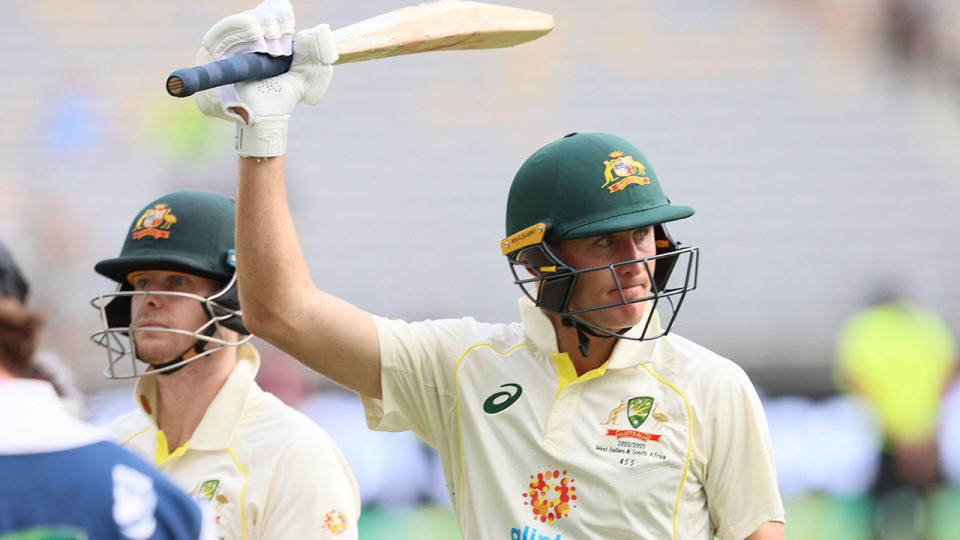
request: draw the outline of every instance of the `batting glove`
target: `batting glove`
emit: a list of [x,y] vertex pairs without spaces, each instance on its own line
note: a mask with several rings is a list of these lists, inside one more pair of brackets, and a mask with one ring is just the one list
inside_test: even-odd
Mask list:
[[285,153],[288,122],[295,106],[302,101],[312,105],[318,103],[327,91],[333,72],[332,64],[339,58],[330,28],[324,24],[294,34],[294,13],[288,0],[266,0],[253,9],[224,18],[213,26],[204,37],[197,55],[197,66],[248,52],[263,52],[275,56],[290,54],[296,41],[290,71],[272,78],[219,87],[194,94],[196,102],[205,115],[225,119],[237,123],[236,150],[241,157],[271,157]]

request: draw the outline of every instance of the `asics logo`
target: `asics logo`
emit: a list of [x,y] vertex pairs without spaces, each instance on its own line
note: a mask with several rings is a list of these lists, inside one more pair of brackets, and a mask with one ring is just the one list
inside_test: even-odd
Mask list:
[[494,393],[485,400],[483,406],[484,411],[489,414],[496,414],[511,406],[522,395],[522,386],[512,383],[502,384],[501,388],[510,388],[514,391],[506,390]]

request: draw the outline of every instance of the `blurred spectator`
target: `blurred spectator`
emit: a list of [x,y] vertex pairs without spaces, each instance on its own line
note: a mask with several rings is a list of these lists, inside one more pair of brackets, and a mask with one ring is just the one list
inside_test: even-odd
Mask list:
[[893,59],[903,69],[927,68],[933,60],[936,38],[933,24],[936,13],[936,3],[932,0],[883,0],[884,24],[884,39]]
[[[29,292],[29,286],[15,262],[11,254],[1,242],[0,244],[0,297],[9,297],[14,298],[22,304],[26,303],[27,296]],[[25,346],[29,344],[19,340],[20,344]]]
[[7,376],[2,379],[7,380],[13,377],[25,377],[31,372],[33,355],[44,319],[41,315],[28,310],[25,304],[29,290],[27,282],[6,247],[0,242],[0,324],[0,370]]
[[876,410],[883,428],[886,445],[876,492],[903,485],[923,490],[937,482],[939,476],[936,437],[941,398],[956,370],[956,346],[950,331],[937,315],[902,300],[887,298],[857,314],[843,327],[837,346],[837,376],[842,387],[862,397]]
[[883,430],[884,446],[879,474],[872,490],[875,497],[874,524],[879,539],[904,540],[926,538],[938,525],[932,522],[927,498],[935,493],[941,482],[938,440],[938,423],[942,397],[956,373],[956,346],[952,334],[940,317],[905,300],[883,293],[874,303],[852,317],[843,328],[838,340],[836,373],[838,384],[844,389],[865,399],[876,412]]
[[[23,371],[14,373],[18,377],[43,380],[50,383],[71,414],[80,419],[84,414],[84,396],[77,386],[71,369],[51,352],[41,351],[30,355],[27,364],[23,366]],[[29,290],[29,286],[10,253],[2,243],[0,243],[0,296],[16,299],[20,304],[25,306]],[[36,320],[24,319],[24,324],[30,326],[23,331],[35,336],[43,319],[35,313]],[[37,343],[29,343],[16,339],[16,346],[29,346],[32,351]],[[4,351],[9,359],[18,357],[19,353],[12,351]],[[13,342],[7,344],[13,346]]]
[[[114,444],[100,440],[95,429],[70,415],[47,376],[58,371],[34,365],[34,353],[44,318],[24,305],[29,287],[8,251],[0,243],[0,535],[12,534],[19,538],[56,538],[65,540],[138,538],[143,539],[212,538],[212,520],[205,519],[199,507],[145,462]],[[30,415],[23,414],[25,405],[30,407]]]

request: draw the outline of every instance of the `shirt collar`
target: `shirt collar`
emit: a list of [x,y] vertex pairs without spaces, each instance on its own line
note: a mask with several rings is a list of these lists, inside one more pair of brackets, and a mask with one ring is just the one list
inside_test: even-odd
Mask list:
[[[86,445],[103,439],[97,430],[70,415],[64,404],[50,383],[40,380],[13,378],[0,381],[0,448],[0,454],[23,454],[58,451]],[[22,414],[24,407],[29,407],[30,415]]]
[[[552,354],[558,352],[556,333],[551,320],[525,295],[518,300],[519,311],[526,336],[540,351],[546,354]],[[659,348],[660,339],[637,341],[633,339],[609,338],[601,338],[591,337],[591,339],[618,339],[616,344],[607,363],[607,369],[614,369],[630,367],[650,362],[654,354]],[[655,335],[661,332],[658,313],[654,312],[647,331],[647,335]],[[643,324],[639,324],[626,332],[625,337],[636,338],[643,334]],[[647,317],[645,311],[643,322]],[[651,309],[648,302],[647,310]]]
[[[639,341],[632,339],[619,339],[614,347],[608,362],[608,369],[616,369],[637,366],[653,361],[655,355],[660,349],[661,338]],[[660,331],[658,315],[654,312],[646,335],[657,335]],[[643,333],[643,323],[626,331],[625,336],[629,338],[639,338]]]
[[[189,448],[199,450],[214,450],[226,448],[232,440],[238,426],[245,404],[252,389],[256,387],[255,378],[260,366],[260,356],[256,349],[246,342],[237,349],[237,364],[216,396],[207,409],[201,421],[190,438]],[[142,376],[135,387],[135,396],[137,405],[156,427],[156,412],[151,405],[156,403],[156,377],[161,375]]]
[[559,352],[555,329],[550,319],[525,295],[519,298],[518,303],[521,320],[527,338],[544,354],[553,354]]

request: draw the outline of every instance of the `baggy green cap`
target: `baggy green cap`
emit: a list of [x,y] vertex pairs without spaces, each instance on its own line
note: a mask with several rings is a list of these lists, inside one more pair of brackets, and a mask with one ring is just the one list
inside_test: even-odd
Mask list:
[[649,226],[686,218],[694,214],[694,208],[671,204],[663,192],[656,175],[646,158],[634,145],[617,136],[601,133],[572,133],[541,148],[528,158],[515,175],[508,198],[506,221],[507,238],[537,223],[546,222],[552,224],[546,240],[559,240],[588,237]]
[[149,203],[136,216],[131,224],[119,257],[100,261],[94,266],[97,272],[117,282],[125,283],[130,272],[141,270],[179,271],[224,282],[229,281],[235,272],[234,249],[234,224],[235,204],[232,199],[217,193],[194,190],[183,190],[168,194]]

